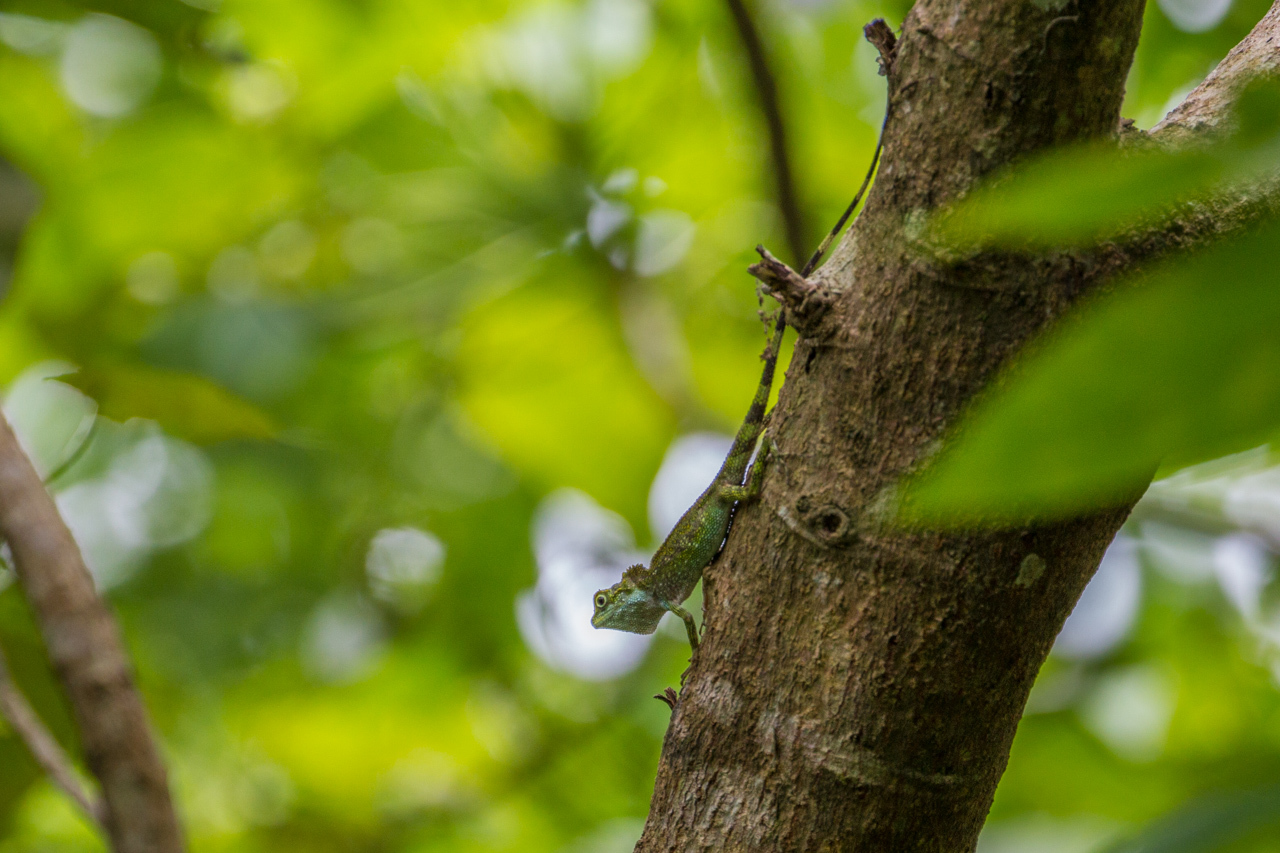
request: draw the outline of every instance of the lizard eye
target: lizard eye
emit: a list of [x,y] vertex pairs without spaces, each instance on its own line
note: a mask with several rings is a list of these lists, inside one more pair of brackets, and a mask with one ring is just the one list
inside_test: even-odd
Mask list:
[[598,609],[603,608],[608,604],[608,597],[603,593],[599,593],[595,598],[595,605]]

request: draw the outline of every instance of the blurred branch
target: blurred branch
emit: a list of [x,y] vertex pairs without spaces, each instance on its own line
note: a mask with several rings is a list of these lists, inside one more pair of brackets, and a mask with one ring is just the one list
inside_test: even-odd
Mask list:
[[119,853],[176,853],[185,847],[169,794],[166,774],[113,617],[96,590],[74,539],[7,421],[0,417],[0,534],[10,543],[16,572],[42,632],[53,667],[71,704],[88,767],[100,784],[105,804],[105,824],[112,848]]
[[[1171,150],[1191,146],[1231,132],[1234,121],[1234,110],[1240,94],[1253,81],[1276,77],[1280,70],[1280,0],[1276,1],[1251,32],[1227,54],[1206,79],[1144,137],[1148,142]],[[1152,229],[1141,230],[1130,239],[1107,244],[1091,253],[1101,269],[1122,273],[1143,261],[1237,232],[1255,223],[1280,214],[1280,174],[1272,173],[1245,187],[1232,184],[1213,197],[1183,209],[1177,216]]]
[[1179,528],[1206,536],[1216,537],[1237,533],[1248,533],[1263,541],[1270,550],[1280,553],[1280,540],[1274,531],[1261,524],[1241,522],[1225,517],[1221,511],[1215,511],[1202,507],[1188,505],[1173,498],[1149,491],[1135,506],[1129,518],[1130,522],[1138,523],[1153,522]]
[[1102,848],[1101,853],[1199,853],[1205,851],[1228,849],[1261,829],[1272,829],[1273,833],[1265,837],[1274,837],[1274,830],[1280,823],[1280,786],[1270,785],[1262,788],[1218,792],[1199,797],[1168,814],[1153,821],[1134,835]]
[[767,124],[771,156],[778,197],[778,203],[784,222],[789,250],[795,263],[800,263],[806,256],[805,230],[792,170],[786,131],[778,96],[776,80],[770,68],[765,49],[758,30],[743,0],[726,0],[745,50],[760,105]]
[[[851,202],[801,270],[799,276],[804,279],[814,272],[867,191],[876,172],[883,149],[885,132],[891,113],[892,100],[888,99],[886,105],[884,117],[870,164],[863,181]],[[884,20],[878,18],[864,26],[864,36],[877,50],[880,55],[878,60],[881,76],[889,76],[892,72],[897,43],[896,37]],[[762,247],[757,246],[757,251],[761,251]]]
[[[802,282],[815,270],[854,212],[868,189],[876,172],[883,149],[885,132],[890,118],[892,102],[891,98],[886,104],[885,114],[871,161],[863,181],[851,202],[799,272],[795,272],[767,253],[762,246],[757,246],[757,251],[763,255],[764,263],[751,266],[748,270],[768,286],[772,283],[783,283],[796,279]],[[897,38],[882,18],[877,18],[864,27],[864,35],[869,43],[876,47],[879,57],[880,74],[887,77],[892,73],[897,45]],[[812,327],[820,317],[815,316],[801,322],[804,327]],[[829,301],[829,293],[815,314],[824,314]],[[771,271],[770,277],[762,277],[761,272]],[[792,305],[792,314],[796,313],[796,306]],[[801,290],[809,290],[802,285]]]
[[79,806],[83,812],[105,832],[105,808],[101,802],[91,800],[79,782],[68,757],[12,679],[3,651],[0,649],[0,714],[24,742],[37,764],[63,792]]
[[1216,537],[1238,533],[1247,533],[1260,540],[1274,553],[1280,553],[1280,528],[1273,524],[1274,514],[1269,500],[1248,492],[1232,495],[1232,484],[1274,472],[1273,457],[1265,450],[1228,457],[1188,468],[1153,483],[1131,512],[1129,521],[1140,524],[1150,522],[1175,527],[1205,536]]
[[1150,131],[1150,136],[1164,144],[1185,142],[1195,135],[1226,128],[1231,120],[1232,110],[1240,93],[1252,81],[1278,75],[1280,69],[1280,2],[1276,2],[1248,35],[1228,53],[1199,86]]

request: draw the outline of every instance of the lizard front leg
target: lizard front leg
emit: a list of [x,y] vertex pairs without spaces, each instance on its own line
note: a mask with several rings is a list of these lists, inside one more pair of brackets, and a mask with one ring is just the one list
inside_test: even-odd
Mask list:
[[660,604],[666,609],[677,616],[682,619],[685,625],[692,650],[696,651],[699,645],[699,640],[697,626],[691,614],[681,606],[660,600]]

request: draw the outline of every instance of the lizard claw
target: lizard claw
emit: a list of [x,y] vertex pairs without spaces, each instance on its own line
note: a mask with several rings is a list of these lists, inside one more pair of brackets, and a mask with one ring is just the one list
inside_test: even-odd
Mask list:
[[653,698],[663,702],[668,705],[673,712],[674,712],[679,696],[674,689],[668,687],[660,694],[655,694]]

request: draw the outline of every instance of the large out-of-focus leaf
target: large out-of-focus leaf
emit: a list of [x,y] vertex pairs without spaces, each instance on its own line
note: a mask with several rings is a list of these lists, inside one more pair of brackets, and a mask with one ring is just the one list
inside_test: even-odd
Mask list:
[[1109,141],[1093,142],[1054,151],[1011,168],[939,215],[930,225],[929,240],[962,249],[982,247],[1040,247],[1082,244],[1111,237],[1129,228],[1158,221],[1181,204],[1201,200],[1231,183],[1254,180],[1261,174],[1274,171],[1280,159],[1275,137],[1280,94],[1270,84],[1248,90],[1239,103],[1237,132],[1210,145],[1171,150],[1149,145],[1121,148]]
[[1276,263],[1280,227],[1273,225],[1197,256],[1170,262],[1143,282],[1091,306],[1052,335],[964,418],[957,435],[906,493],[905,516],[917,520],[942,521],[1065,516],[1130,496],[1161,462],[1188,463],[1261,443],[1280,422],[1280,268]]
[[[620,333],[610,326],[598,303],[582,290],[540,288],[527,285],[475,311],[468,320],[459,353],[460,397],[468,415],[495,443],[510,464],[548,485],[581,487],[609,505],[643,518],[638,501],[655,469],[672,430],[667,409],[639,375],[624,348]],[[556,271],[569,277],[577,270],[561,265]]]
[[1264,828],[1280,829],[1280,787],[1274,786],[1255,790],[1217,794],[1199,799],[1174,813],[1154,822],[1136,835],[1106,848],[1102,853],[1211,853]]
[[934,224],[933,238],[958,247],[1026,245],[1038,246],[1086,243],[1136,224],[1190,198],[1221,180],[1227,168],[1222,158],[1207,150],[1174,153],[1158,150],[1124,152],[1110,145],[1095,144],[1056,152],[1014,168],[1004,179],[980,188],[940,216]]
[[270,439],[277,434],[278,428],[269,415],[254,405],[200,376],[152,368],[141,365],[112,364],[88,369],[60,378],[98,401],[100,414],[121,421],[136,417],[158,421],[169,433],[194,442],[206,444],[233,439]]

